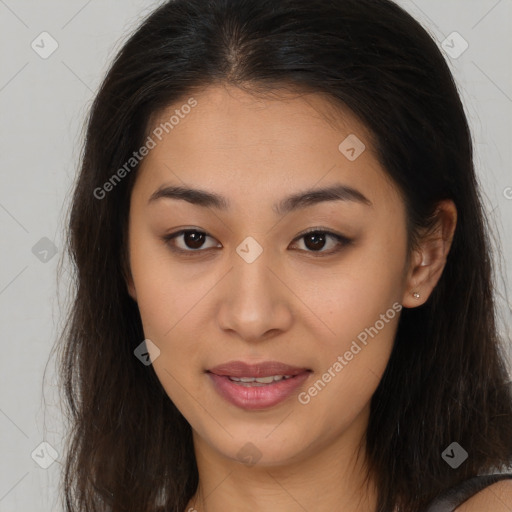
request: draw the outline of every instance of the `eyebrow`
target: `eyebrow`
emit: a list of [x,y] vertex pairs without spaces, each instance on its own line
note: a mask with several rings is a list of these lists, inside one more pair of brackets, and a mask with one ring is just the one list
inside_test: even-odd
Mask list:
[[[273,211],[279,215],[284,215],[290,212],[324,202],[333,201],[351,201],[369,206],[373,206],[372,202],[356,189],[342,184],[337,184],[327,187],[309,189],[292,195],[273,205]],[[162,198],[171,199],[183,200],[195,205],[227,211],[230,207],[230,203],[226,198],[213,192],[181,186],[163,185],[154,192],[149,199],[147,203],[152,203]]]

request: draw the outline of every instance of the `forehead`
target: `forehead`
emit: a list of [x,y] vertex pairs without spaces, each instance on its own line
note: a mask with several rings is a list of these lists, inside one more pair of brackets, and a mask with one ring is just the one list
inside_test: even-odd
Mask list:
[[[225,195],[250,192],[254,195],[297,190],[343,182],[349,186],[364,188],[366,197],[383,192],[383,186],[389,193],[394,187],[381,167],[374,152],[371,134],[362,122],[347,109],[318,93],[300,93],[287,90],[257,95],[231,86],[217,85],[208,87],[171,105],[154,118],[148,131],[155,141],[155,146],[143,160],[139,172],[138,181],[154,188],[165,182],[194,184],[225,191]],[[184,106],[194,104],[192,109]]]
[[[223,85],[212,85],[186,97],[170,106],[159,114],[151,123],[152,128],[162,126],[174,116],[172,133],[179,133],[184,142],[194,139],[194,143],[206,146],[214,144],[219,148],[248,148],[261,141],[269,145],[298,145],[298,149],[313,147],[328,133],[338,139],[343,133],[347,134],[355,132],[367,143],[367,149],[371,150],[371,135],[369,131],[350,110],[322,93],[302,92],[286,89],[263,92],[246,91],[233,86]],[[189,112],[176,116],[186,105],[192,97],[197,104]]]

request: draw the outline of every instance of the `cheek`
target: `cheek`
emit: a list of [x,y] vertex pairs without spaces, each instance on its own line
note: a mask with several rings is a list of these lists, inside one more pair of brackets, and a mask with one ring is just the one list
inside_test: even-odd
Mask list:
[[194,274],[184,275],[183,266],[173,265],[168,253],[157,246],[154,239],[149,238],[143,243],[143,236],[134,237],[130,257],[131,269],[137,295],[137,302],[142,322],[145,338],[151,340],[159,349],[158,357],[152,360],[152,367],[168,396],[183,414],[191,421],[199,422],[200,417],[189,394],[195,387],[202,368],[198,362],[201,356],[201,347],[193,341],[204,338],[204,328],[199,317],[202,301],[215,282],[214,276]]
[[368,404],[377,387],[386,368],[393,346],[401,309],[399,301],[385,300],[379,295],[369,296],[356,286],[353,290],[353,294],[342,298],[334,305],[332,314],[326,317],[326,321],[334,333],[327,336],[312,337],[314,341],[309,348],[310,353],[316,357],[316,365],[317,371],[314,379],[298,398],[307,413],[313,416],[321,423],[344,428],[354,420]]
[[395,303],[399,302],[403,294],[402,285],[406,254],[405,241],[401,239],[388,239],[384,236],[380,237],[374,235],[371,242],[366,242],[364,246],[352,248],[340,264],[327,271],[318,268],[309,272],[304,268],[302,272],[294,271],[297,275],[288,277],[294,282],[294,286],[309,311],[314,312],[321,327],[336,346],[343,345],[343,340],[353,339],[364,329],[374,325]]
[[184,274],[183,265],[177,265],[171,261],[169,250],[162,241],[156,239],[155,235],[145,231],[134,229],[133,234],[130,238],[130,267],[136,291],[136,298],[146,337],[155,339],[158,344],[171,342],[174,332],[186,316],[201,300],[213,283],[213,276],[203,275],[197,269]]
[[345,408],[354,407],[354,413],[360,405],[370,399],[378,384],[388,362],[395,338],[401,309],[402,278],[406,255],[405,239],[394,239],[375,236],[371,245],[354,253],[334,272],[328,274],[316,273],[314,284],[304,285],[299,294],[307,298],[308,309],[316,313],[316,317],[311,314],[310,337],[315,343],[314,353],[317,360],[317,367],[321,369],[320,381],[304,398],[305,402],[321,393],[324,397],[317,401],[317,405],[343,400]]

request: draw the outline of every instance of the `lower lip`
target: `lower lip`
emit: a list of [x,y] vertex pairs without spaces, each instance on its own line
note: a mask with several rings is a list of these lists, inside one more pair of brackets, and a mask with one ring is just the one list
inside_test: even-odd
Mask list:
[[249,410],[254,410],[270,408],[282,402],[297,390],[305,381],[310,375],[310,371],[306,371],[293,377],[262,386],[243,386],[231,380],[226,376],[222,376],[211,373],[208,374],[212,381],[217,392],[230,403],[238,407]]

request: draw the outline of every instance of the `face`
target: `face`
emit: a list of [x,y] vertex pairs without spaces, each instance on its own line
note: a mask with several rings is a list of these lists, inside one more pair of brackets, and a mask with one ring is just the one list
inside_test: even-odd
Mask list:
[[[261,464],[280,465],[302,460],[328,447],[335,453],[343,449],[343,439],[361,439],[367,424],[370,401],[388,362],[404,297],[408,293],[406,217],[402,198],[377,161],[367,130],[351,113],[338,109],[333,123],[333,108],[324,97],[314,94],[298,96],[283,92],[278,98],[262,99],[233,88],[213,86],[194,96],[196,103],[164,136],[153,137],[156,144],[143,161],[132,192],[129,219],[129,290],[139,307],[146,338],[152,341],[153,367],[168,395],[193,428],[195,446],[230,460],[258,459]],[[170,118],[181,104],[170,107],[154,125]],[[203,193],[183,193],[186,188]]]

